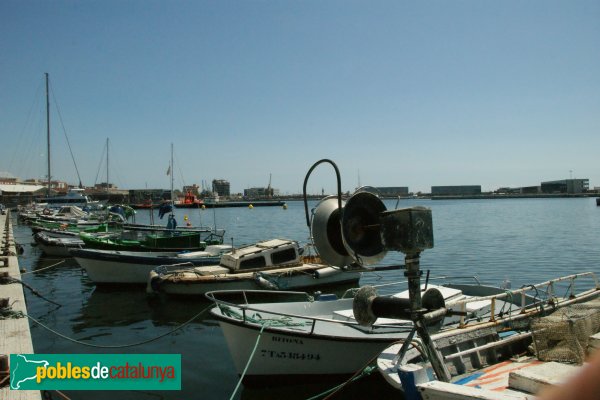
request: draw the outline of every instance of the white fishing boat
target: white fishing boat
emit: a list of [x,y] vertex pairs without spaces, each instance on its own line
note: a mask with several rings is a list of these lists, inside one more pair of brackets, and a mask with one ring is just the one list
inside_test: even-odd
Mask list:
[[[408,320],[389,318],[378,319],[376,323],[367,327],[361,326],[355,318],[352,298],[322,301],[303,294],[308,300],[290,302],[289,298],[293,293],[273,293],[282,301],[265,300],[265,293],[225,291],[206,295],[218,305],[210,311],[222,328],[238,373],[242,373],[249,362],[254,347],[254,357],[245,374],[246,381],[268,380],[271,375],[294,378],[345,375],[352,375],[360,371],[376,358],[382,350],[393,343],[403,343],[413,328],[413,323]],[[462,328],[477,325],[494,315],[499,327],[508,320],[517,322],[526,316],[531,318],[533,310],[523,313],[522,300],[530,308],[540,310],[543,305],[530,295],[510,297],[505,289],[477,284],[448,283],[443,286],[428,286],[441,292],[446,307],[465,313],[465,316],[448,317],[442,322],[428,328],[439,336],[460,332]],[[390,298],[408,300],[410,292],[404,291]],[[456,281],[452,277],[438,278],[444,281]],[[258,298],[259,303],[252,303],[251,298]],[[238,298],[241,302],[233,302],[230,298]],[[424,303],[430,300],[424,295]]]
[[66,194],[57,196],[53,196],[39,199],[38,203],[47,207],[57,209],[61,207],[73,206],[85,210],[98,209],[105,203],[98,201],[93,201],[84,193],[84,189],[76,188],[70,188]]
[[[432,334],[431,339],[434,346],[428,349],[417,338],[402,351],[402,343],[393,344],[384,350],[377,360],[377,367],[387,381],[395,388],[404,391],[406,399],[454,399],[458,398],[485,399],[532,399],[544,386],[561,384],[576,371],[590,353],[600,346],[600,287],[595,274],[590,272],[566,276],[492,296],[475,298],[454,305],[466,308],[471,301],[490,301],[494,304],[508,298],[519,299],[530,298],[533,302],[524,301],[510,312],[497,312],[479,321],[462,322],[457,330]],[[435,372],[430,362],[423,356],[428,350],[440,353],[444,372]],[[558,288],[561,283],[565,291],[565,297],[557,297]]]
[[78,237],[54,237],[42,232],[37,232],[34,236],[34,240],[38,248],[46,255],[60,257],[71,257],[69,251],[73,249],[78,249],[84,247],[84,242]]
[[231,249],[231,245],[224,245],[209,245],[203,251],[181,252],[166,251],[160,252],[110,250],[92,249],[76,249],[69,252],[86,272],[89,278],[96,284],[134,284],[145,285],[148,280],[149,273],[155,268],[161,265],[173,265],[184,266],[211,265],[217,263],[220,259],[221,255]]
[[309,287],[344,284],[353,285],[357,283],[361,275],[360,270],[349,268],[339,268],[317,262],[313,258],[301,256],[298,242],[284,239],[273,239],[234,249],[221,257],[219,264],[196,267],[164,266],[156,269],[150,273],[147,288],[148,292],[159,292],[176,295],[202,295],[210,291],[219,290],[249,289],[292,290]]
[[[370,363],[389,345],[405,339],[414,327],[411,321],[389,318],[381,319],[369,327],[363,327],[355,320],[352,295],[358,289],[348,290],[343,298],[333,300],[331,295],[314,298],[307,293],[293,292],[278,292],[270,294],[258,291],[221,291],[208,293],[207,297],[217,304],[210,312],[220,323],[236,368],[239,375],[249,365],[244,378],[246,382],[267,381],[275,376],[277,380],[306,378],[315,379],[326,377],[349,376],[361,370]],[[437,290],[448,304],[470,297],[469,293],[502,293],[503,289],[481,285],[474,279],[471,284],[441,286],[428,284],[426,299]],[[490,302],[480,302],[467,309],[468,320],[480,318],[490,312]],[[437,330],[455,329],[458,325],[459,318],[453,317],[430,328]],[[407,301],[409,293],[406,289],[391,297]],[[446,282],[456,278],[443,277],[436,280]],[[406,280],[393,285],[406,287]],[[392,284],[385,284],[385,289],[391,290]],[[255,346],[254,357],[249,364]]]

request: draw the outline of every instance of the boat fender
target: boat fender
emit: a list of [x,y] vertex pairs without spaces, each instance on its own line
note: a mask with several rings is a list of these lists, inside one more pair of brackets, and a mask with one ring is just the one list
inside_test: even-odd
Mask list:
[[146,292],[150,294],[157,293],[160,291],[160,286],[162,281],[161,277],[157,274],[153,272],[152,271],[146,290]]
[[400,364],[398,367],[398,373],[404,393],[404,398],[407,400],[421,400],[421,397],[417,385],[430,381],[431,379],[428,374],[426,369],[419,365],[415,364]]
[[265,289],[272,290],[279,290],[279,289],[278,285],[274,282],[270,281],[269,279],[259,272],[254,274],[254,278],[256,283],[261,287]]
[[343,271],[339,268],[329,267],[325,267],[314,271],[313,276],[316,279],[320,279],[325,278],[336,275],[342,272]]

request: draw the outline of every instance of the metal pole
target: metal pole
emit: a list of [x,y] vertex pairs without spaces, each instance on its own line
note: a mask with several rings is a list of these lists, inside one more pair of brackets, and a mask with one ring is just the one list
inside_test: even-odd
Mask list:
[[411,301],[410,305],[411,309],[411,317],[413,321],[418,318],[418,312],[422,307],[421,297],[420,278],[421,274],[420,269],[420,252],[408,254],[405,257],[406,272],[404,273],[408,280],[409,297]]
[[420,252],[412,253],[406,254],[405,259],[406,270],[405,275],[408,280],[409,297],[411,301],[410,306],[411,316],[417,332],[423,343],[431,363],[433,369],[439,381],[450,382],[450,374],[445,364],[441,355],[435,346],[435,344],[431,338],[422,317],[423,312],[421,298],[420,275],[421,277],[420,264]]
[[107,138],[106,143],[106,150],[107,168],[107,180],[106,187],[107,195],[107,199],[108,201],[109,185],[109,138]]
[[173,189],[174,184],[173,180],[174,180],[173,176],[174,172],[173,163],[173,143],[171,143],[171,164],[170,168],[171,176],[171,198],[172,206],[174,207]]
[[49,100],[49,74],[45,73],[46,97],[46,108],[47,130],[47,175],[48,173],[47,180],[47,196],[50,197],[51,178],[50,143],[50,114],[49,109],[50,105]]

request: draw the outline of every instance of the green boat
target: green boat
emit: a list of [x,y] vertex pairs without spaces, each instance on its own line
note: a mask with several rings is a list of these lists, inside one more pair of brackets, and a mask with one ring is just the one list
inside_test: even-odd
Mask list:
[[211,234],[204,238],[202,238],[201,232],[176,232],[144,233],[123,231],[121,234],[97,234],[85,232],[80,232],[80,238],[85,244],[86,248],[102,249],[109,250],[144,251],[195,251],[204,250],[207,245],[222,244],[223,240],[222,236]]
[[47,221],[39,221],[31,225],[31,229],[34,234],[40,232],[50,233],[53,237],[70,237],[68,236],[77,237],[81,232],[94,233],[110,233],[121,232],[123,229],[122,224],[113,222],[107,223],[86,224],[68,223],[63,223]]

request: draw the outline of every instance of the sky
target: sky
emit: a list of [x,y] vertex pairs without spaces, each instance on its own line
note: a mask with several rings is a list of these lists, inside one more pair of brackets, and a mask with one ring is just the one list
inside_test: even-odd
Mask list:
[[[589,178],[591,187],[600,186],[600,2],[575,0],[483,1],[230,0],[80,0],[1,0],[0,11],[0,170],[22,178],[45,178],[47,166],[44,72],[50,76],[52,178],[78,183],[69,145],[84,186],[106,181],[105,141],[109,140],[109,180],[122,189],[169,188],[171,178],[166,175],[173,143],[175,188],[220,179],[229,180],[232,193],[270,184],[283,194],[301,193],[306,172],[317,160],[332,159],[340,170],[343,191],[352,191],[358,186],[407,186],[411,192],[428,192],[435,185],[482,185],[482,190],[537,185],[543,181],[571,178]],[[323,163],[313,171],[307,186],[309,193],[335,193],[336,179],[332,166]]]

